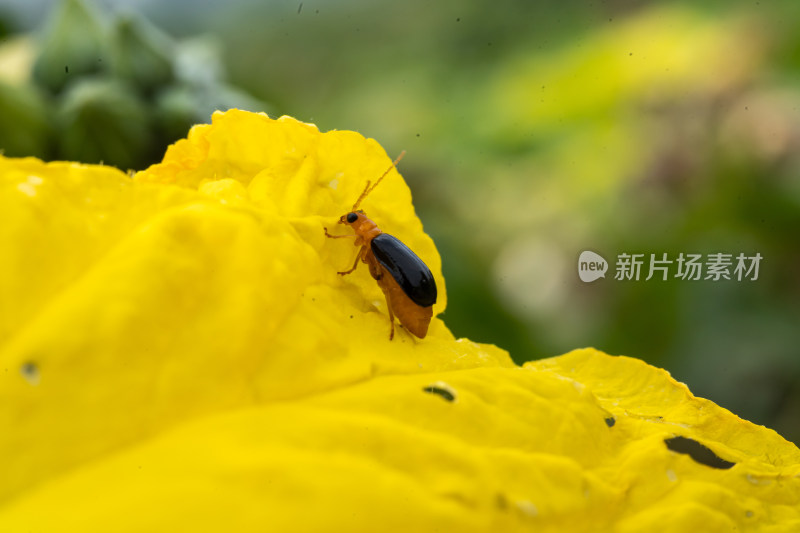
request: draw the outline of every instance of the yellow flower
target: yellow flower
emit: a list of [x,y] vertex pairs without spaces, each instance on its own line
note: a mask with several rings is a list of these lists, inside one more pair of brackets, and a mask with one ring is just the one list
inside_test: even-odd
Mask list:
[[[0,157],[0,504],[0,531],[566,531],[797,531],[800,526],[800,451],[772,431],[740,419],[640,361],[587,349],[517,367],[503,350],[454,337],[436,317],[427,338],[418,341],[401,330],[391,342],[384,296],[363,265],[344,279],[335,273],[350,266],[357,250],[346,241],[326,239],[322,230],[348,231],[334,222],[351,207],[367,180],[375,180],[391,162],[377,142],[347,131],[325,133],[292,119],[231,111],[214,115],[212,125],[198,126],[167,151],[164,161],[130,178],[113,168]],[[382,228],[405,242],[430,266],[440,290],[434,313],[443,312],[446,302],[439,255],[414,213],[409,189],[394,170],[361,206]]]

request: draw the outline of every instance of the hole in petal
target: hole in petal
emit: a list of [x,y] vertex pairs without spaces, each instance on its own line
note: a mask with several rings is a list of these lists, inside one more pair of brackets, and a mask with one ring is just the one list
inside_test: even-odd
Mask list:
[[457,395],[456,394],[455,390],[445,383],[441,382],[437,382],[423,388],[423,391],[428,393],[437,395],[445,399],[446,401],[451,402],[455,401]]
[[723,459],[718,456],[710,449],[696,440],[681,436],[678,436],[666,439],[664,441],[668,449],[675,452],[689,455],[695,461],[710,467],[720,469],[728,469],[734,466],[735,462],[730,462]]

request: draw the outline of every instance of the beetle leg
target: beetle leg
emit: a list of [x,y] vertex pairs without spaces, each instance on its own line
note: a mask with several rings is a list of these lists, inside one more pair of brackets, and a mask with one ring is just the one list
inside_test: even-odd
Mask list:
[[357,234],[356,234],[334,235],[330,234],[327,229],[328,228],[323,228],[325,233],[326,237],[333,238],[344,238],[357,237]]
[[338,272],[338,274],[343,276],[352,273],[357,267],[359,262],[362,258],[363,251],[365,247],[361,247],[363,248],[357,253],[353,266],[350,270],[342,272]]
[[387,294],[386,298],[388,314],[389,314],[390,326],[391,327],[390,332],[389,340],[391,341],[393,338],[395,330],[394,323],[395,320],[390,301]]

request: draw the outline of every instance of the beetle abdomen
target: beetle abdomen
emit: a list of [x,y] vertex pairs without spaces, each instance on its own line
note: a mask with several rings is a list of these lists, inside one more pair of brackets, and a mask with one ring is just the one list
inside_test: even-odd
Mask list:
[[387,270],[409,298],[416,304],[422,307],[432,306],[437,300],[437,291],[434,279],[430,270],[420,258],[409,248],[398,239],[386,233],[382,233],[371,240],[371,249],[378,262]]
[[379,267],[384,275],[377,282],[386,296],[387,304],[390,308],[394,316],[406,330],[419,338],[424,338],[427,334],[430,322],[433,314],[431,306],[426,307],[422,307],[413,302],[394,279],[383,267]]

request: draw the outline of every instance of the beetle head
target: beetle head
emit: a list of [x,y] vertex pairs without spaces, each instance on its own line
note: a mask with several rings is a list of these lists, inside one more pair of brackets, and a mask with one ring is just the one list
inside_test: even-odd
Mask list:
[[338,223],[342,224],[351,225],[357,222],[361,218],[365,217],[365,214],[363,210],[355,210],[340,217]]

